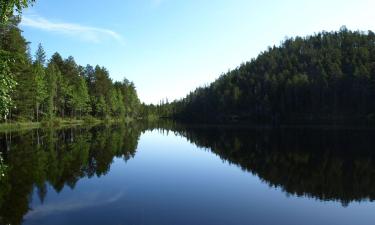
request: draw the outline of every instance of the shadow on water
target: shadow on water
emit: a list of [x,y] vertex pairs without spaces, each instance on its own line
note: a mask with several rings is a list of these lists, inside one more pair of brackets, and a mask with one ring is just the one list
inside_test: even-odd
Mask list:
[[149,123],[135,123],[128,126],[101,127],[89,128],[76,128],[61,130],[37,130],[21,133],[3,134],[0,138],[0,146],[5,163],[1,166],[6,169],[0,181],[0,224],[22,224],[22,220],[29,210],[29,204],[33,192],[37,192],[41,203],[45,199],[47,192],[47,185],[51,186],[56,192],[60,192],[65,186],[74,189],[76,182],[85,177],[102,176],[108,173],[114,158],[122,158],[126,161],[135,156],[139,138],[144,131],[156,129],[163,132],[172,132],[185,138],[199,147],[207,148],[224,160],[258,176],[265,182],[271,186],[280,188],[289,195],[305,196],[325,201],[340,201],[345,207],[353,201],[375,200],[375,149],[375,130],[349,129],[294,128],[282,128],[276,129],[220,126],[186,126],[168,121]]

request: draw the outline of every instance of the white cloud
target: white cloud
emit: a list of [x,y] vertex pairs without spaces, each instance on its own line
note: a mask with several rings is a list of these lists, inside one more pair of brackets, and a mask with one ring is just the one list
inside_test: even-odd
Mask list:
[[86,41],[97,43],[110,39],[118,41],[120,44],[124,44],[124,41],[121,35],[120,35],[114,31],[107,29],[99,28],[95,27],[85,26],[79,24],[60,22],[53,22],[42,17],[36,16],[23,16],[21,26],[34,28],[46,31],[58,33],[66,35]]

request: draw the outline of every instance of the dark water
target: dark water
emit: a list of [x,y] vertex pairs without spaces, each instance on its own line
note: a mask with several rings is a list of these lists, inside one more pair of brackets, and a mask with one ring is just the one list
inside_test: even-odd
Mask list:
[[361,129],[305,128],[273,129],[253,129],[241,127],[221,127],[185,126],[168,123],[154,124],[136,124],[106,128],[78,128],[55,131],[51,130],[36,130],[22,133],[2,134],[0,140],[1,151],[4,159],[2,167],[7,167],[0,181],[0,224],[12,224],[41,225],[45,224],[62,225],[100,224],[113,225],[127,224],[136,225],[182,225],[204,224],[211,225],[275,224],[279,225],[324,224],[330,225],[375,224],[375,130]]

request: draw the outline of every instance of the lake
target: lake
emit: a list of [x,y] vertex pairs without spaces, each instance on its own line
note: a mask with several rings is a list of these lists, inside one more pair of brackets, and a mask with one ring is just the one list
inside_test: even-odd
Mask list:
[[111,224],[152,225],[224,225],[267,224],[288,225],[308,225],[325,224],[330,225],[375,224],[375,130],[370,129],[321,127],[299,128],[257,128],[222,126],[186,126],[169,122],[153,123],[136,123],[120,126],[86,128],[82,127],[58,130],[37,130],[0,134],[0,143],[4,172],[0,181],[0,224],[51,225]]

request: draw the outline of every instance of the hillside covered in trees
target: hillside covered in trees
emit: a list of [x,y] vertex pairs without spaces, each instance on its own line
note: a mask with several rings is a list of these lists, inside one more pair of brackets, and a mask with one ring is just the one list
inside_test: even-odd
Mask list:
[[270,47],[256,58],[225,74],[208,86],[199,88],[192,92],[181,100],[165,104],[160,107],[152,107],[153,111],[163,116],[167,116],[189,121],[210,122],[233,121],[245,121],[260,123],[294,123],[323,122],[342,122],[375,121],[375,35],[372,31],[364,32],[353,32],[343,27],[337,32],[323,32],[303,38],[299,37],[287,39],[278,47]]
[[48,60],[41,44],[33,57],[29,51],[28,42],[22,37],[22,32],[18,27],[20,17],[13,16],[5,23],[1,23],[0,32],[0,85],[1,89],[0,98],[0,108],[1,120],[7,119],[19,121],[34,121],[49,120],[57,117],[82,118],[86,116],[93,116],[100,119],[113,118],[122,119],[128,117],[136,117],[140,103],[134,84],[125,79],[121,82],[112,82],[108,70],[104,67],[88,65],[84,67],[77,64],[72,56],[65,59],[57,52]]

